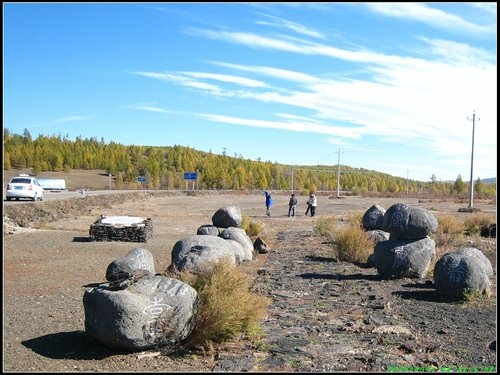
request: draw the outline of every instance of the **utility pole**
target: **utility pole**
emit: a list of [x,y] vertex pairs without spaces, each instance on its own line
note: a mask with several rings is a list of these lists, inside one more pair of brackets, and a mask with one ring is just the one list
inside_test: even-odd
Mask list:
[[[470,193],[469,208],[473,208],[473,193],[474,189],[473,176],[473,166],[474,146],[474,140],[475,120],[476,122],[475,113],[475,109],[473,112],[472,120],[467,117],[467,119],[473,123],[472,132],[472,141],[471,162],[470,183]],[[477,121],[481,120],[478,117]]]
[[340,153],[341,155],[340,147],[337,153],[338,153],[338,162],[337,179],[337,198],[339,198],[340,194]]
[[291,193],[295,192],[294,191],[294,176],[293,165],[291,168]]

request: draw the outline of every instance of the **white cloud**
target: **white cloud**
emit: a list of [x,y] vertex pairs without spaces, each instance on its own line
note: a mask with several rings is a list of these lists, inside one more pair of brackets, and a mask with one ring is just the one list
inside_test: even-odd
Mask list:
[[50,125],[58,124],[62,123],[73,122],[78,122],[85,121],[94,117],[96,116],[92,115],[83,115],[85,116],[78,115],[75,115],[71,116],[67,116],[56,120],[50,123]]
[[191,78],[175,74],[164,72],[133,72],[133,74],[174,83],[187,87],[216,92],[220,91],[219,87],[215,85],[202,82],[191,79]]
[[496,17],[497,13],[497,2],[473,2],[467,4],[471,6],[478,8]]
[[316,83],[322,80],[309,74],[300,72],[266,66],[259,66],[245,65],[213,61],[212,64],[233,69],[249,72],[278,79],[300,83],[306,84],[311,83]]
[[48,127],[61,124],[79,122],[83,122],[91,119],[96,117],[96,115],[72,115],[68,116],[62,117],[52,121],[46,123],[42,123],[32,124],[26,125],[26,128],[37,128]]
[[270,128],[298,132],[307,132],[332,135],[356,139],[359,138],[359,133],[357,128],[349,128],[335,127],[317,124],[317,123],[279,121],[259,120],[255,119],[241,118],[216,114],[198,113],[194,116],[210,121],[220,123],[224,123],[236,125],[264,128]]
[[493,35],[496,31],[496,26],[494,30],[491,25],[478,25],[468,21],[456,15],[448,13],[436,8],[432,8],[422,3],[414,3],[410,2],[402,3],[395,3],[363,3],[367,8],[376,13],[391,17],[408,19],[424,23],[436,28],[453,31],[466,34],[486,34]]
[[[310,122],[303,121],[292,114],[279,114],[284,122],[253,120],[213,114],[201,116],[206,119],[237,125],[267,127],[284,130],[310,132],[356,139],[374,134],[387,143],[411,143],[421,148],[429,149],[431,153],[448,156],[460,153],[458,145],[464,145],[464,138],[468,137],[466,118],[475,103],[488,103],[495,99],[496,65],[485,60],[481,66],[465,57],[459,63],[452,57],[467,50],[465,55],[472,56],[477,51],[468,45],[438,40],[424,39],[432,48],[433,54],[446,57],[437,61],[412,59],[410,64],[399,64],[404,58],[387,59],[381,58],[377,64],[366,64],[365,69],[373,73],[373,81],[354,79],[326,79],[305,73],[264,66],[250,66],[220,62],[211,62],[217,66],[239,70],[284,81],[284,85],[271,91],[262,92],[245,90],[232,90],[228,87],[208,88],[211,94],[243,99],[250,99],[268,103],[287,104],[292,109],[306,109],[312,113]],[[191,77],[208,78],[212,74],[189,72]],[[168,75],[170,81],[185,85],[184,79]],[[494,139],[482,138],[483,142],[491,145]],[[469,87],[479,87],[476,92],[469,92]],[[157,77],[162,74],[150,73],[146,76]],[[288,84],[297,85],[300,89],[291,89]],[[258,80],[262,86],[272,87]],[[233,76],[221,75],[217,78]],[[189,80],[191,87],[195,81]],[[386,64],[379,64],[384,60]],[[202,85],[196,86],[203,89]]]
[[150,112],[161,113],[176,113],[173,111],[165,110],[165,109],[158,107],[154,104],[138,104],[136,105],[121,106],[118,108],[127,109],[138,110]]
[[275,22],[259,21],[255,22],[260,25],[272,26],[280,28],[284,28],[306,36],[308,36],[321,39],[325,39],[325,35],[318,31],[297,23],[277,17],[269,15],[264,15],[269,18]]
[[433,54],[443,62],[452,65],[458,65],[473,66],[477,68],[484,68],[496,62],[496,56],[489,52],[480,48],[472,47],[466,44],[457,42],[439,39],[433,39],[421,37],[420,40],[426,43],[426,50]]
[[[304,55],[317,55],[359,64],[356,72],[364,73],[362,77],[335,71],[319,75],[271,66],[248,65],[217,61],[208,61],[214,66],[255,75],[261,78],[255,79],[219,73],[193,72],[181,72],[184,76],[147,73],[148,77],[164,79],[180,85],[196,87],[213,95],[288,105],[291,111],[274,114],[280,121],[245,118],[213,113],[195,115],[210,121],[237,125],[324,134],[333,137],[329,142],[348,144],[345,140],[357,140],[367,137],[376,137],[382,149],[391,144],[412,146],[426,155],[462,165],[470,142],[470,127],[466,118],[475,110],[487,119],[482,133],[476,133],[476,141],[482,143],[478,153],[485,161],[496,154],[496,57],[494,53],[464,43],[427,37],[415,38],[422,43],[416,51],[421,58],[385,54],[362,48],[348,50],[298,39],[263,36],[251,33],[207,30],[196,30],[196,35],[253,48],[262,48]],[[407,12],[416,11],[411,17],[418,19],[427,16],[427,21],[437,25],[452,21],[469,28],[474,27],[459,18],[421,4],[401,4],[394,6],[378,5],[377,11],[400,17],[408,17]],[[196,80],[215,80],[221,84],[215,88],[207,86]],[[244,90],[231,88],[226,83],[242,85]],[[304,113],[304,109],[312,115],[308,118],[294,112]],[[269,78],[266,83],[262,77]]]
[[320,121],[310,117],[300,116],[287,113],[276,113],[275,115],[286,120],[291,120],[296,122],[299,121],[312,123],[316,123],[320,124],[322,122]]
[[194,78],[201,79],[209,79],[218,81],[222,82],[238,84],[239,85],[249,87],[264,87],[268,86],[264,82],[248,78],[229,75],[221,74],[210,73],[196,72],[178,72],[180,74]]
[[219,31],[204,29],[198,29],[194,31],[197,35],[216,40],[244,45],[253,48],[259,48],[290,52],[307,55],[316,55],[330,57],[352,62],[379,64],[413,64],[419,61],[412,58],[387,55],[367,50],[363,50],[351,51],[326,45],[298,39],[288,39],[286,40],[261,36],[253,33],[239,32]]

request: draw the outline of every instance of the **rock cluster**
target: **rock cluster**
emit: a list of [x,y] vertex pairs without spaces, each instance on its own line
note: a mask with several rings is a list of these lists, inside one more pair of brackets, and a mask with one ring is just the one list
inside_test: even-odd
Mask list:
[[[101,216],[89,227],[89,234],[91,239],[95,241],[117,241],[140,242],[147,242],[152,237],[153,229],[152,219],[148,218],[128,223],[125,219],[125,223],[113,223],[112,221],[113,217]],[[127,219],[128,217],[117,217],[118,219],[122,218]]]
[[185,339],[193,329],[195,318],[199,305],[198,293],[190,286],[179,280],[155,274],[152,254],[147,249],[135,248],[123,257],[116,260],[109,264],[106,273],[107,282],[95,287],[86,289],[83,296],[83,301],[85,316],[85,331],[97,341],[111,348],[133,351],[145,350],[155,347],[175,344]]
[[254,252],[254,246],[251,239],[240,226],[242,222],[242,217],[240,209],[238,206],[231,205],[218,209],[212,217],[212,224],[206,224],[199,227],[196,234],[180,240],[175,243],[171,255],[171,263],[167,270],[171,272],[187,270],[193,273],[198,273],[207,267],[225,257],[229,258],[231,264],[234,266],[253,259]]
[[388,279],[408,277],[409,278],[420,278],[424,277],[432,260],[435,256],[435,242],[428,236],[437,230],[438,221],[428,210],[397,203],[386,210],[376,204],[366,211],[362,219],[362,225],[375,241],[374,252],[370,259],[381,276]]
[[[109,263],[106,272],[106,283],[85,290],[83,300],[85,315],[85,329],[88,334],[100,343],[113,348],[135,351],[179,343],[189,335],[193,329],[199,306],[198,293],[189,285],[179,280],[155,274],[153,255],[145,248],[135,248],[124,256]],[[238,207],[230,206],[219,209],[213,217],[213,225],[204,225],[199,228],[197,234],[177,241],[172,250],[170,271],[178,271],[187,270],[196,274],[224,258],[229,258],[233,266],[253,259],[254,244],[244,230],[238,227],[242,222],[241,213]],[[262,240],[258,246],[266,246]]]
[[[422,208],[410,207],[404,204],[395,204],[386,211],[378,205],[374,205],[364,213],[361,224],[375,242],[374,252],[369,259],[369,264],[374,265],[381,276],[386,279],[409,278],[424,278],[431,262],[435,257],[435,242],[428,236],[437,231],[438,223],[433,214]],[[459,248],[445,254],[436,262],[433,272],[434,282],[437,294],[454,299],[462,299],[466,293],[476,292],[488,295],[491,285],[489,278],[493,276],[493,269],[487,257],[478,248]],[[496,237],[496,225],[491,231]]]

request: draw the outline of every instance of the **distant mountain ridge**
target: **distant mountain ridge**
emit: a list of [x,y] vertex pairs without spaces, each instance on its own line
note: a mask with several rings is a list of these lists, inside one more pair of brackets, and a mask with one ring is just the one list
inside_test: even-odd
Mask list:
[[492,177],[492,178],[481,179],[481,182],[484,183],[496,183],[496,177]]

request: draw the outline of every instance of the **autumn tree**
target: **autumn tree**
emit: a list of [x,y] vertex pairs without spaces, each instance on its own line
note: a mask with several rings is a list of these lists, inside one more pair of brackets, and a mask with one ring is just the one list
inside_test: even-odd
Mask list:
[[465,189],[465,185],[460,174],[459,174],[456,179],[454,185],[454,190],[459,194],[463,193]]

